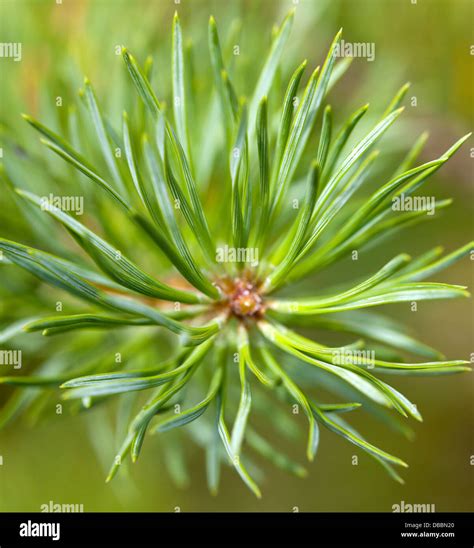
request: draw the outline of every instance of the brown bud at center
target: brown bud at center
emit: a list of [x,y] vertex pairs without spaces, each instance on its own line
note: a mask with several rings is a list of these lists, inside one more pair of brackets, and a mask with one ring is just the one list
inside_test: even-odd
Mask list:
[[234,285],[232,293],[229,296],[229,304],[232,311],[237,317],[254,317],[260,314],[263,310],[263,301],[256,288],[252,283],[242,280],[237,280]]

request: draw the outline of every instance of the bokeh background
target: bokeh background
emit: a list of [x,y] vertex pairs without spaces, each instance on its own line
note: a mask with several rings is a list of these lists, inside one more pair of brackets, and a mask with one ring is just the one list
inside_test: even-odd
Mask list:
[[[116,46],[125,45],[142,60],[150,53],[155,59],[158,91],[169,90],[170,31],[173,12],[178,9],[185,34],[195,43],[196,66],[210,72],[207,48],[207,23],[210,13],[216,17],[222,39],[239,45],[235,83],[240,94],[250,93],[269,43],[273,22],[280,22],[289,9],[296,7],[295,21],[282,66],[283,83],[296,63],[307,57],[310,67],[320,63],[335,32],[342,26],[346,42],[375,42],[375,60],[355,59],[344,79],[334,88],[330,100],[339,123],[358,106],[370,101],[370,115],[364,123],[370,126],[402,83],[411,81],[404,115],[383,142],[393,166],[413,140],[425,129],[431,133],[422,161],[436,156],[473,127],[474,5],[471,0],[163,0],[36,0],[0,0],[0,42],[22,42],[22,63],[0,57],[0,138],[13,133],[20,144],[42,153],[36,138],[19,116],[26,111],[54,128],[63,125],[66,107],[74,102],[85,73],[94,84],[98,96],[111,119],[118,119],[127,96],[123,90],[127,76]],[[104,419],[102,435],[91,438],[87,421],[101,422],[108,410],[99,408],[87,417],[54,416],[50,421],[16,421],[0,432],[0,511],[37,511],[47,502],[83,504],[85,511],[219,511],[344,511],[390,511],[395,503],[435,504],[437,511],[473,511],[474,415],[472,375],[431,378],[396,378],[395,385],[416,403],[424,416],[424,424],[412,424],[415,439],[409,440],[371,419],[355,417],[355,425],[379,446],[402,457],[411,467],[404,472],[405,486],[394,483],[374,461],[340,438],[323,430],[319,452],[306,480],[298,480],[268,466],[261,502],[255,499],[231,469],[224,470],[219,495],[213,498],[206,489],[203,454],[191,445],[188,456],[191,471],[186,486],[179,489],[170,481],[158,451],[159,439],[151,439],[127,478],[119,477],[106,486],[103,478],[113,456],[102,448],[111,435]],[[430,182],[428,195],[454,198],[454,204],[434,223],[424,223],[376,250],[370,255],[380,262],[401,251],[416,253],[438,244],[451,251],[473,237],[473,180],[474,142],[472,138]],[[408,305],[391,306],[391,314],[412,326],[421,340],[441,350],[447,357],[468,359],[474,350],[472,303],[467,301],[419,303],[418,312],[411,312]],[[0,228],[2,236],[19,238],[22,227],[4,191],[0,189]],[[472,286],[472,262],[467,257],[436,279]],[[349,264],[343,263],[319,276],[318,283],[343,279]],[[9,321],[8,291],[0,292],[0,327]],[[285,449],[295,457],[303,457],[302,443]],[[7,400],[8,390],[0,387],[0,405]],[[55,107],[56,96],[62,96],[65,109]],[[205,93],[207,83],[203,78],[201,92]],[[354,455],[358,455],[358,466],[352,464]]]

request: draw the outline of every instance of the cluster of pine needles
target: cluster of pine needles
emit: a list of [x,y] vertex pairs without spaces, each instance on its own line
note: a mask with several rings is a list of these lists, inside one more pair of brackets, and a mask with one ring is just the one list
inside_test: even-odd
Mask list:
[[[231,464],[248,487],[259,497],[257,455],[300,477],[307,470],[273,445],[276,435],[286,443],[298,443],[301,430],[293,410],[300,410],[308,422],[306,457],[313,461],[318,447],[320,425],[339,434],[378,461],[394,479],[402,481],[396,470],[407,463],[370,443],[341,417],[362,407],[403,431],[400,421],[385,409],[421,421],[419,409],[381,376],[450,374],[469,370],[466,360],[445,360],[437,351],[412,337],[404,326],[367,309],[380,305],[468,296],[465,286],[423,281],[470,252],[472,243],[443,256],[438,246],[415,258],[401,253],[360,280],[348,274],[343,288],[310,284],[311,296],[299,296],[296,284],[364,248],[411,225],[433,218],[424,211],[394,212],[393,199],[414,194],[465,142],[467,135],[434,160],[415,165],[427,137],[423,133],[389,177],[361,199],[360,193],[371,180],[378,154],[377,143],[402,113],[407,86],[403,86],[368,133],[352,143],[351,135],[369,108],[361,106],[335,131],[327,94],[349,67],[348,59],[336,60],[336,48],[342,32],[335,36],[323,65],[312,72],[300,92],[306,61],[293,70],[282,99],[275,80],[294,17],[291,12],[273,35],[271,46],[250,99],[239,96],[232,82],[233,69],[222,50],[215,21],[210,18],[208,38],[213,80],[206,105],[196,104],[192,73],[177,14],[172,27],[171,92],[169,104],[156,96],[151,59],[142,66],[126,48],[121,53],[137,98],[117,130],[100,105],[89,79],[80,91],[79,110],[71,110],[68,137],[63,137],[28,115],[23,117],[41,136],[41,143],[65,163],[63,174],[50,173],[52,157],[31,159],[48,180],[52,193],[75,188],[87,205],[84,220],[55,206],[44,208],[44,198],[36,193],[34,182],[20,177],[6,160],[1,172],[4,192],[10,192],[40,247],[53,247],[54,254],[1,237],[2,272],[20,267],[41,281],[18,298],[29,311],[0,333],[0,342],[4,343],[24,332],[41,332],[48,343],[38,351],[42,359],[35,372],[0,377],[0,384],[16,387],[0,416],[2,426],[22,412],[36,416],[58,401],[58,390],[72,412],[94,410],[110,399],[117,399],[116,420],[127,425],[108,477],[112,478],[129,456],[135,462],[149,433],[164,433],[160,443],[176,479],[182,478],[188,438],[205,449],[209,489],[216,493],[222,464]],[[220,246],[258,251],[258,264],[218,262],[215,255]],[[309,331],[344,333],[346,343],[331,347],[300,334]],[[62,311],[51,313],[51,304],[67,293],[73,297]],[[72,246],[57,234],[58,226],[66,230],[77,245]],[[421,356],[424,361],[406,362],[403,353]],[[435,203],[437,213],[452,202],[441,199]],[[326,393],[335,394],[337,402],[323,403]],[[128,357],[111,363],[110,354]],[[44,283],[60,290],[44,290]],[[291,206],[296,195],[300,207]]]

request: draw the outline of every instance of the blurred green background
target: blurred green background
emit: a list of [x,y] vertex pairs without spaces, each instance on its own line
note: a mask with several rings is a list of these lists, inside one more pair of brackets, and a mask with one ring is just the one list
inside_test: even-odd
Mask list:
[[[160,94],[169,89],[170,30],[174,10],[179,10],[185,35],[195,43],[196,66],[209,69],[206,36],[209,14],[215,15],[223,42],[236,29],[235,20],[241,20],[241,32],[231,44],[239,45],[240,53],[235,62],[243,76],[234,81],[240,94],[250,93],[270,40],[273,22],[280,22],[289,9],[296,7],[295,22],[283,62],[282,81],[286,81],[296,63],[307,57],[310,67],[320,63],[335,32],[342,26],[346,42],[375,42],[375,60],[355,59],[344,79],[334,88],[330,99],[338,124],[355,108],[369,101],[372,110],[365,123],[369,126],[403,82],[411,81],[403,118],[383,142],[394,151],[390,161],[394,163],[425,128],[431,133],[422,161],[438,155],[473,126],[474,3],[470,0],[213,0],[93,0],[36,0],[0,0],[0,41],[22,43],[22,62],[0,58],[0,119],[2,127],[14,132],[22,144],[38,149],[37,140],[18,115],[27,111],[50,126],[61,125],[62,111],[55,106],[56,96],[61,96],[65,107],[73,101],[85,73],[94,84],[99,98],[112,119],[118,119],[126,96],[121,90],[127,76],[116,46],[125,45],[142,60],[151,53],[156,61],[156,85]],[[424,424],[412,424],[416,437],[411,442],[374,421],[355,417],[355,425],[380,446],[402,457],[411,466],[404,474],[406,486],[395,484],[370,458],[337,436],[323,430],[319,452],[306,480],[298,480],[268,466],[261,501],[256,500],[231,469],[224,470],[219,496],[210,496],[205,485],[203,452],[189,445],[190,479],[187,489],[178,489],[170,482],[156,449],[161,439],[149,439],[138,464],[130,468],[131,481],[121,477],[106,485],[103,478],[113,456],[100,451],[100,441],[89,439],[87,421],[101,421],[107,410],[98,409],[85,418],[60,415],[31,427],[18,421],[0,432],[0,511],[37,511],[47,502],[84,504],[84,511],[144,510],[150,511],[266,511],[389,511],[396,502],[435,504],[437,511],[474,511],[473,454],[474,412],[472,374],[461,376],[425,378],[396,378],[394,384],[416,402],[424,417]],[[436,222],[421,225],[372,253],[380,262],[403,250],[414,254],[440,243],[449,251],[473,238],[473,142],[472,138],[429,184],[426,194],[454,198],[454,203]],[[422,341],[438,348],[450,358],[468,358],[473,350],[473,318],[471,301],[421,302],[416,313],[406,305],[392,306],[388,312],[413,326]],[[442,281],[469,285],[472,291],[472,261],[465,259],[441,275]],[[0,225],[3,235],[16,232],[0,192]],[[345,262],[323,274],[319,283],[344,277]],[[287,449],[294,457],[301,458],[304,444]],[[104,420],[103,439],[111,435]],[[353,456],[358,455],[358,465],[352,465]],[[7,393],[1,389],[0,405]]]

